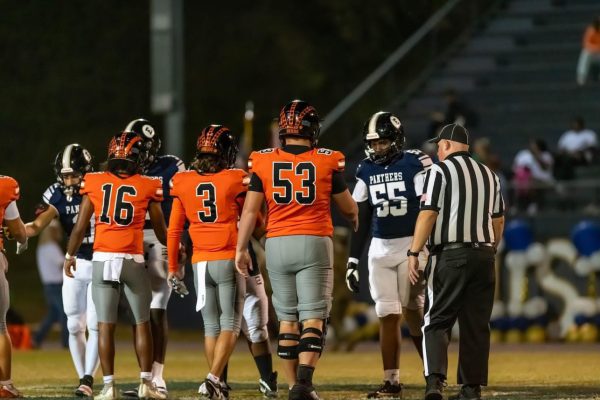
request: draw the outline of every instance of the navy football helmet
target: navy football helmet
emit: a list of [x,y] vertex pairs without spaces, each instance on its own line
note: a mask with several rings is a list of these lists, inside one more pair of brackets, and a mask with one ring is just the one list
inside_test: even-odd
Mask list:
[[[363,127],[363,139],[365,147],[365,152],[368,158],[375,163],[379,164],[383,164],[389,161],[401,151],[405,143],[404,129],[399,118],[392,113],[380,111],[372,115]],[[388,149],[384,151],[375,151],[372,146],[372,140],[389,139],[391,143]]]

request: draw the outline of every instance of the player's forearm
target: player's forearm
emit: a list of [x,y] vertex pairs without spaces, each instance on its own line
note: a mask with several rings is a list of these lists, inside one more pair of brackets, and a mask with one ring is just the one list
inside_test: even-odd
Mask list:
[[366,244],[369,236],[370,226],[370,222],[372,215],[372,211],[368,201],[358,202],[358,210],[359,226],[357,231],[352,233],[351,240],[349,257],[359,260],[363,252],[364,247]]
[[254,230],[256,220],[258,212],[253,210],[246,210],[246,208],[243,212],[239,223],[238,238],[236,247],[236,251],[241,252],[245,251],[247,249],[249,240],[251,235]]
[[358,217],[358,207],[356,203],[347,189],[343,192],[339,193],[332,196],[336,204],[338,209],[344,217],[350,221],[355,221]]
[[158,241],[162,244],[166,246],[167,244],[167,229],[162,211],[160,204],[161,203],[153,202],[149,204],[149,210],[150,220],[152,225]]
[[22,244],[27,241],[26,229],[20,217],[13,220],[5,220],[5,223],[9,230],[11,235],[20,243]]
[[415,252],[420,252],[423,248],[428,238],[431,234],[433,227],[438,215],[437,211],[427,210],[421,210],[418,216],[415,228],[412,242],[410,247],[410,251]]
[[85,236],[85,231],[87,227],[87,224],[79,224],[79,219],[72,231],[67,246],[66,253],[71,256],[75,255],[78,251]]
[[182,229],[172,229],[169,227],[167,238],[168,264],[169,272],[173,273],[177,272],[178,268],[179,260],[179,249],[181,237]]

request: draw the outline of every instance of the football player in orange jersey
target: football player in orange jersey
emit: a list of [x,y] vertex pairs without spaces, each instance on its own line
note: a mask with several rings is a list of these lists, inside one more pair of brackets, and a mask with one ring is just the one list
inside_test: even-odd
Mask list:
[[232,168],[237,154],[237,147],[235,140],[227,127],[220,125],[211,125],[203,129],[197,141],[195,158],[191,164],[191,170],[177,173],[172,180],[171,194],[174,198],[168,233],[169,281],[174,277],[179,278],[179,262],[178,255],[181,236],[185,221],[189,221],[189,231],[193,244],[192,261],[197,298],[196,311],[201,310],[205,329],[205,351],[210,371],[199,389],[201,396],[212,399],[228,398],[227,388],[221,381],[223,370],[229,359],[240,331],[245,290],[245,279],[236,271],[234,261],[237,236],[237,224],[247,189],[248,177],[243,170]]
[[252,173],[250,184],[240,223],[236,254],[236,266],[241,274],[247,274],[250,262],[246,249],[258,213],[264,200],[267,205],[267,235],[266,248],[267,268],[273,290],[272,300],[280,323],[278,354],[283,360],[284,370],[290,387],[289,399],[319,399],[312,383],[312,375],[323,348],[325,324],[331,308],[333,280],[333,229],[330,206],[332,197],[340,211],[357,229],[358,209],[343,179],[344,157],[340,152],[316,147],[320,126],[320,119],[314,107],[303,101],[295,100],[282,108],[279,119],[279,134],[283,145],[282,149],[267,149],[252,153],[249,160],[249,168]]
[[[6,315],[10,304],[9,289],[9,285],[5,275],[8,268],[8,262],[5,254],[5,250],[2,235],[0,235],[0,398],[13,398],[22,397],[20,392],[14,386],[11,379],[11,370],[12,348],[10,337],[7,330],[6,319]],[[27,247],[27,237],[25,227],[20,217],[16,202],[19,197],[19,187],[17,182],[13,178],[6,176],[0,176],[0,223],[5,223],[10,234],[19,242],[17,253],[24,251]]]
[[104,389],[95,398],[99,400],[113,399],[117,397],[118,392],[114,384],[114,332],[117,320],[117,312],[121,286],[123,288],[136,321],[136,352],[141,369],[141,380],[138,390],[138,397],[145,398],[165,399],[166,395],[160,392],[152,382],[153,347],[149,319],[151,296],[150,280],[144,266],[143,243],[143,229],[145,217],[148,212],[157,237],[162,243],[166,245],[166,228],[160,204],[163,199],[161,180],[139,175],[147,151],[140,136],[131,132],[124,132],[113,137],[109,145],[107,171],[86,174],[79,190],[83,196],[76,225],[73,230],[68,244],[64,267],[66,275],[72,277],[76,266],[76,253],[84,237],[91,215],[95,214],[95,233],[92,280],[92,297],[97,311],[99,330],[99,354],[104,377]]

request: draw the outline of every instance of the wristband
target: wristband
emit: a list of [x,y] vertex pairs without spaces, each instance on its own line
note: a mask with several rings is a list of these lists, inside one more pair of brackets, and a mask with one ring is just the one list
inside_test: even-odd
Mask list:
[[417,257],[419,256],[420,252],[413,252],[409,249],[407,252],[407,256],[410,257],[412,256]]
[[72,256],[68,253],[65,253],[65,260],[70,260],[76,258],[76,256]]

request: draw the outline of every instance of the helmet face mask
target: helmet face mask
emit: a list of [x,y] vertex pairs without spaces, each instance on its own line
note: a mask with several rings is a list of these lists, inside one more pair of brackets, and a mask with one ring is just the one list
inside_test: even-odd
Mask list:
[[[384,164],[389,162],[398,154],[399,154],[404,146],[405,139],[403,126],[398,118],[394,115],[388,112],[379,112],[372,115],[363,127],[363,139],[365,147],[365,153],[370,160],[377,164]],[[385,149],[385,140],[389,141],[389,146]]]
[[57,181],[66,196],[69,199],[76,195],[78,195],[82,178],[87,172],[93,171],[92,160],[91,154],[84,148],[77,143],[73,143],[66,146],[62,151],[57,154],[54,164],[54,170]]
[[238,146],[236,141],[230,130],[226,126],[214,124],[204,128],[198,138],[196,146],[196,155],[190,166],[200,173],[214,173],[224,169],[232,168],[235,164],[238,151]]
[[321,121],[315,108],[307,102],[300,100],[293,100],[281,109],[278,123],[280,140],[284,143],[286,137],[295,137],[309,139],[312,146],[316,146],[318,142],[318,138],[320,133]]

